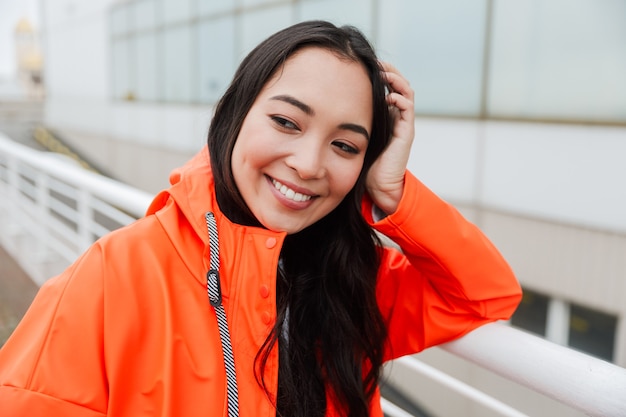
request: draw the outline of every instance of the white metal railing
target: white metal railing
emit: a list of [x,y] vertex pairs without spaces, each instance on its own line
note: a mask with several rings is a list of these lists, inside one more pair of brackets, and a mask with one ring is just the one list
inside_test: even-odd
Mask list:
[[532,389],[591,416],[605,417],[614,416],[626,417],[626,369],[524,332],[500,323],[493,323],[481,327],[462,338],[441,346],[448,352],[468,360],[501,376]]
[[[40,284],[75,260],[94,240],[116,227],[126,224],[143,215],[151,199],[150,195],[121,183],[105,178],[47,154],[19,145],[0,133],[0,244],[15,258],[34,281]],[[441,346],[446,351],[475,363],[499,375],[592,416],[612,417],[626,416],[626,369],[558,345],[503,324],[493,323],[484,326],[460,339]],[[403,366],[440,384],[502,416],[518,417],[526,414],[412,357],[398,359]],[[409,414],[383,399],[383,410],[390,417],[405,417]]]
[[40,284],[66,267],[98,238],[113,229],[126,224],[143,215],[151,200],[150,195],[137,189],[83,169],[60,155],[38,151],[16,143],[0,133],[0,243],[17,261],[36,283]]

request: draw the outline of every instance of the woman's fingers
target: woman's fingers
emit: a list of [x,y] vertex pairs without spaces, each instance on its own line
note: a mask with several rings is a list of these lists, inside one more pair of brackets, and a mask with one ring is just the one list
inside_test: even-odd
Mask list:
[[408,80],[401,75],[394,66],[388,63],[383,63],[383,67],[387,81],[391,90],[387,96],[387,101],[389,105],[395,107],[399,112],[400,120],[396,119],[396,124],[394,127],[394,136],[402,132],[396,132],[397,123],[404,121],[409,123],[407,134],[412,135],[414,115],[414,93]]
[[391,141],[388,146],[371,167],[367,181],[368,191],[377,206],[389,214],[395,211],[403,192],[404,176],[414,135],[414,93],[407,79],[403,77],[395,67],[389,63],[381,62],[382,72],[389,85],[389,92],[386,99],[393,117],[393,129]]

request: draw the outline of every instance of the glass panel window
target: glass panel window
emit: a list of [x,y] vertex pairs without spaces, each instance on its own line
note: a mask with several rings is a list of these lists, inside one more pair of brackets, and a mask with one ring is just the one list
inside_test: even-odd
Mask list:
[[195,90],[198,95],[197,100],[203,103],[215,103],[226,89],[235,71],[235,26],[233,17],[229,16],[222,19],[207,21],[200,24],[198,30],[198,45],[199,49],[197,53],[199,68],[199,86]]
[[113,41],[112,46],[113,70],[113,81],[113,96],[115,99],[130,100],[134,99],[135,95],[135,91],[133,91],[133,85],[131,77],[131,41],[128,39],[119,39]]
[[496,116],[563,120],[626,121],[626,26],[625,22],[626,4],[623,0],[579,0],[574,2],[567,0],[529,0],[521,2],[495,1],[489,92],[489,113]]
[[109,16],[110,28],[112,35],[118,35],[123,34],[127,32],[129,27],[129,7],[125,4],[119,4],[114,7],[111,11]]
[[570,347],[581,350],[590,354],[609,361],[613,360],[615,341],[615,335],[617,323],[617,317],[612,315],[587,308],[574,304],[570,305],[570,324],[569,339],[568,343]]
[[154,29],[156,26],[158,21],[157,12],[157,0],[139,0],[134,3],[134,29],[138,31],[149,29]]
[[162,19],[165,24],[175,23],[191,19],[192,13],[191,0],[162,0],[162,8],[163,12]]
[[524,288],[523,293],[523,297],[518,307],[510,321],[512,325],[531,332],[541,336],[545,336],[546,332],[547,315],[548,309],[549,297],[534,291]]
[[365,2],[361,0],[307,0],[299,2],[299,20],[311,20],[320,19],[330,21],[337,25],[343,25],[347,24],[355,26],[359,29],[373,42],[372,36],[372,10],[373,6],[371,2]]
[[241,37],[242,41],[239,59],[241,59],[259,43],[266,38],[279,30],[284,28],[292,23],[292,5],[285,5],[271,8],[263,8],[256,11],[251,11],[242,15],[241,32]]
[[137,99],[141,100],[152,101],[158,100],[160,96],[158,89],[158,80],[160,69],[158,64],[157,45],[157,37],[155,32],[149,32],[147,33],[138,35],[136,39],[137,52],[136,72],[135,76],[137,87]]
[[170,102],[191,102],[193,98],[192,95],[192,77],[191,71],[193,62],[192,52],[192,28],[189,26],[180,26],[165,30],[162,33],[164,44],[164,49],[162,67],[164,71],[164,100]]
[[240,0],[240,1],[244,7],[248,6],[253,6],[271,3],[277,1],[275,0]]
[[202,16],[209,14],[219,13],[232,10],[235,8],[235,0],[222,0],[218,1],[214,0],[197,0],[198,13]]
[[415,93],[415,109],[417,113],[428,114],[475,116],[480,114],[486,10],[486,0],[448,0],[443,2],[428,0],[388,0],[380,8],[378,30],[379,38],[377,49],[383,59],[389,60],[410,80]]

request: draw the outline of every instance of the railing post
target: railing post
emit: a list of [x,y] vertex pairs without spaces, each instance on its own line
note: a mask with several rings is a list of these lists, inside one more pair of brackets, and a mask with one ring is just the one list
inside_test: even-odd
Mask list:
[[10,245],[12,238],[16,236],[19,232],[19,224],[20,224],[18,216],[20,216],[19,203],[20,199],[19,192],[19,160],[15,155],[7,154],[7,188],[7,213],[8,213],[5,226],[8,231],[8,239],[5,240],[5,245]]
[[563,346],[567,346],[569,337],[569,321],[570,315],[569,308],[569,304],[562,300],[557,298],[552,298],[548,305],[546,329],[546,339]]
[[91,228],[93,216],[93,208],[91,202],[93,197],[87,189],[81,187],[78,191],[77,204],[78,219],[77,224],[77,232],[80,240],[79,247],[79,252],[85,251],[93,242]]
[[[34,237],[36,241],[34,245],[36,250],[32,257],[35,261],[31,268],[35,270],[38,277],[42,276],[46,274],[42,269],[42,265],[49,260],[50,250],[48,242],[49,236],[49,193],[48,189],[49,185],[49,177],[44,171],[38,171],[35,178],[37,213],[38,218],[36,220],[38,225],[37,232]],[[39,282],[38,278],[34,278]]]

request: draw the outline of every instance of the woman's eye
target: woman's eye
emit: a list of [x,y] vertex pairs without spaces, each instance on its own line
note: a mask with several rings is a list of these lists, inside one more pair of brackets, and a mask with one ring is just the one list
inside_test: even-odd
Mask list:
[[294,123],[287,119],[279,116],[271,116],[271,119],[278,125],[282,128],[290,130],[299,130],[298,126],[294,124]]
[[340,149],[342,151],[346,153],[353,154],[358,154],[359,150],[356,148],[343,142],[338,141],[333,143],[333,145]]

